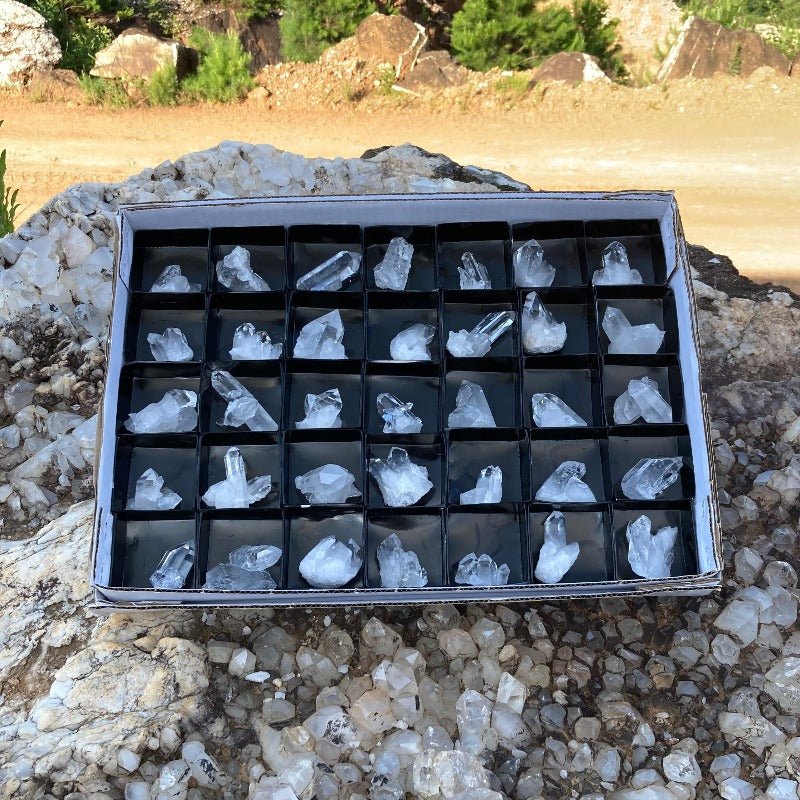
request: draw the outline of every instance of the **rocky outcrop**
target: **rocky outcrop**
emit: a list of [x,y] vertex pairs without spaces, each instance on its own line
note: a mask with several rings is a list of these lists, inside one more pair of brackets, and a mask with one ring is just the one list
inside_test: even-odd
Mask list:
[[0,86],[20,86],[25,84],[34,71],[52,68],[60,61],[62,53],[57,39],[47,27],[43,16],[28,6],[15,0],[0,0]]
[[78,77],[73,71],[64,69],[49,69],[47,70],[36,70],[31,73],[25,88],[26,93],[38,102],[47,101],[54,101],[80,103],[84,101],[86,96],[79,82]]
[[666,49],[681,27],[683,20],[683,13],[674,0],[608,0],[606,18],[618,20],[617,37],[622,49],[622,55],[628,64],[657,72],[660,63],[656,54],[658,49]]
[[410,68],[397,83],[402,87],[417,92],[463,85],[468,80],[469,71],[457,63],[447,51],[439,50],[422,53],[412,64]]
[[534,73],[534,79],[537,83],[562,82],[573,84],[598,81],[605,82],[610,82],[609,78],[600,67],[597,58],[584,53],[576,52],[561,52],[553,55],[544,60]]
[[425,48],[427,43],[427,38],[423,31],[408,18],[400,15],[386,15],[375,13],[363,20],[359,25],[354,36],[359,58],[370,64],[389,64],[396,68],[399,75],[408,68]]
[[146,31],[135,29],[129,29],[120,34],[111,44],[97,53],[91,75],[97,77],[113,79],[149,79],[156,70],[169,66],[174,66],[180,79],[197,68],[197,52],[175,41],[158,37]]

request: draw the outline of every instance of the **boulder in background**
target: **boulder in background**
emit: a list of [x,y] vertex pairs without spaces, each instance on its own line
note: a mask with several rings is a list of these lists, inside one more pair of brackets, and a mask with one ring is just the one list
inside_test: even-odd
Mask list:
[[149,79],[153,73],[160,69],[170,65],[175,67],[179,79],[194,71],[198,62],[198,55],[196,51],[175,41],[159,37],[145,31],[133,28],[123,32],[107,47],[99,51],[95,57],[95,63],[90,74],[96,77],[122,79]]
[[25,84],[34,71],[52,68],[60,61],[62,54],[57,38],[47,27],[43,16],[28,6],[14,0],[0,0],[0,86],[20,86]]
[[584,82],[602,81],[610,83],[610,79],[602,70],[596,57],[579,52],[561,52],[553,55],[544,60],[536,70],[533,77],[536,82],[562,82],[574,84]]
[[395,66],[399,73],[404,71],[427,46],[427,37],[423,30],[406,17],[398,15],[386,15],[375,13],[363,20],[359,25],[354,36],[359,58],[368,63],[375,64],[387,63]]

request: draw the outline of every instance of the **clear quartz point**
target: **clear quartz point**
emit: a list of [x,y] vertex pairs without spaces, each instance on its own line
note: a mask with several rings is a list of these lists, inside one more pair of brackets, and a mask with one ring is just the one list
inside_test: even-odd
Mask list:
[[236,549],[229,554],[229,560],[231,564],[246,570],[257,571],[263,571],[268,569],[278,562],[282,555],[282,549],[276,546],[270,545],[245,545]]
[[544,251],[538,241],[531,239],[520,246],[513,254],[514,282],[516,286],[534,288],[551,286],[555,276],[555,268],[544,259]]
[[648,458],[642,459],[623,476],[621,483],[622,491],[627,498],[638,500],[652,500],[656,498],[677,481],[683,461],[682,457],[670,457]]
[[171,510],[181,503],[181,496],[168,488],[164,488],[165,479],[152,469],[147,469],[136,481],[134,497],[129,498],[127,505],[128,510],[146,511],[153,510]]
[[455,409],[448,415],[448,428],[490,428],[497,427],[496,423],[482,387],[472,382],[464,380],[457,391]]
[[552,314],[542,303],[536,291],[528,293],[522,311],[521,323],[523,346],[526,353],[536,354],[556,352],[562,349],[566,341],[567,335],[566,324],[562,322],[557,322]]
[[239,360],[274,360],[279,358],[283,349],[283,343],[272,343],[270,336],[267,331],[256,331],[254,323],[243,323],[236,328],[233,338],[233,345],[229,351],[232,359]]
[[510,567],[505,563],[499,566],[495,562],[488,554],[482,554],[478,556],[473,552],[463,557],[459,562],[455,577],[455,583],[465,585],[489,587],[494,586],[503,586],[507,584],[510,573]]
[[625,285],[642,284],[643,280],[639,271],[630,268],[627,251],[624,245],[618,241],[614,241],[605,248],[602,257],[603,268],[593,273],[593,285]]
[[626,535],[628,543],[628,559],[631,567],[635,574],[647,579],[657,579],[669,577],[674,557],[674,547],[678,532],[678,527],[662,527],[655,534],[651,536],[651,521],[646,515],[642,515],[627,525]]
[[296,423],[296,428],[300,429],[341,428],[343,424],[341,417],[341,413],[343,406],[341,395],[338,388],[330,388],[318,394],[308,393],[305,398],[304,403],[305,418]]
[[247,569],[232,563],[226,563],[215,566],[207,571],[203,590],[222,591],[239,590],[246,591],[275,589],[277,584],[270,574],[264,571]]
[[151,575],[149,580],[153,587],[159,589],[179,589],[183,587],[187,578],[193,567],[195,558],[195,550],[194,541],[190,540],[175,548],[165,552],[155,571]]
[[427,572],[420,564],[417,554],[412,551],[406,551],[400,539],[397,534],[392,533],[383,540],[378,547],[376,552],[382,588],[420,588],[426,586],[428,582]]
[[343,587],[356,576],[363,562],[360,546],[351,538],[346,545],[334,536],[329,536],[324,538],[305,555],[299,565],[300,574],[313,587],[323,589],[333,589]]
[[335,504],[346,503],[349,497],[361,497],[361,493],[355,485],[355,476],[343,467],[335,464],[326,464],[295,478],[295,485],[298,491],[304,495],[310,504]]
[[358,273],[362,256],[355,252],[342,250],[326,260],[297,280],[297,289],[312,291],[334,291],[340,289]]
[[167,327],[163,334],[152,332],[147,335],[147,340],[155,362],[184,362],[191,361],[194,354],[183,332],[178,327]]
[[553,511],[544,522],[544,542],[540,551],[536,567],[534,572],[536,579],[545,584],[554,584],[560,582],[578,558],[580,550],[580,545],[577,541],[567,544],[566,539],[565,517],[560,511]]
[[500,467],[494,466],[489,466],[481,470],[475,488],[460,494],[460,504],[467,505],[493,503],[500,503],[502,499],[502,471]]
[[481,357],[488,354],[493,344],[503,335],[512,329],[515,318],[514,311],[497,311],[487,315],[470,331],[463,329],[456,332],[450,330],[447,343],[447,348],[451,354],[457,357]]
[[270,287],[266,281],[254,272],[250,265],[251,257],[250,253],[245,247],[235,246],[232,251],[217,262],[216,268],[217,278],[222,285],[233,291],[269,291]]
[[214,370],[211,379],[213,388],[228,404],[220,424],[226,427],[240,427],[245,425],[252,431],[273,431],[278,430],[278,424],[249,391],[229,372],[221,370]]
[[182,273],[180,266],[174,264],[166,266],[151,287],[150,292],[169,293],[184,293],[199,292],[201,288],[199,284],[191,283]]
[[665,333],[653,323],[633,326],[620,309],[608,305],[603,317],[602,327],[609,339],[608,354],[656,354],[662,345]]
[[344,335],[344,328],[339,310],[333,310],[306,324],[299,333],[294,350],[294,356],[299,358],[320,359],[332,360],[345,359],[346,355],[343,343]]
[[633,379],[629,381],[627,390],[616,399],[613,409],[614,420],[617,425],[630,424],[642,418],[648,423],[672,423],[672,409],[659,392],[658,384],[650,378],[645,376],[640,379]]
[[560,464],[541,486],[535,495],[536,501],[560,503],[573,503],[596,502],[596,498],[592,490],[582,479],[586,472],[585,464],[575,461],[567,461]]
[[461,259],[462,265],[458,267],[460,286],[461,290],[480,290],[491,289],[491,281],[487,267],[476,259],[472,252],[467,251],[463,253]]
[[406,450],[398,447],[391,447],[387,459],[373,458],[369,460],[369,471],[375,480],[386,505],[392,507],[404,507],[417,503],[433,489],[433,485],[428,478],[428,468],[412,463]]
[[378,288],[399,291],[405,290],[412,264],[414,247],[402,237],[395,237],[390,241],[383,259],[374,269],[374,275],[375,283]]
[[390,342],[390,354],[392,359],[396,361],[431,361],[432,357],[429,346],[436,334],[436,326],[419,322],[399,332]]
[[192,391],[177,389],[169,389],[160,401],[145,406],[140,412],[132,412],[124,424],[125,428],[134,434],[151,433],[178,432],[187,432],[193,430],[197,425],[198,416],[197,411],[197,394]]
[[587,426],[587,422],[574,411],[562,400],[553,393],[533,393],[532,398],[532,417],[536,426],[541,428],[558,427],[568,427]]
[[245,463],[240,451],[237,447],[232,447],[227,450],[224,459],[224,464],[226,476],[224,480],[210,486],[201,499],[208,505],[217,508],[246,508],[267,496],[272,489],[272,481],[269,475],[259,476],[247,481]]
[[404,403],[391,393],[382,393],[377,396],[377,406],[378,412],[384,421],[383,433],[392,434],[415,434],[421,432],[423,424],[422,420],[411,412],[413,403]]

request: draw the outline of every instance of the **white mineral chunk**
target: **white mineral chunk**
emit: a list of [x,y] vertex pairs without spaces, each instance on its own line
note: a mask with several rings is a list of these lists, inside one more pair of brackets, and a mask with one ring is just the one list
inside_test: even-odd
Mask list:
[[457,332],[450,331],[448,337],[447,348],[450,353],[457,357],[481,357],[487,355],[490,351],[492,346],[502,335],[511,330],[516,315],[511,311],[497,311],[487,315],[471,330],[462,329]]
[[429,346],[436,334],[436,326],[419,322],[399,332],[390,342],[390,354],[392,359],[396,361],[431,361],[432,357]]
[[405,290],[412,263],[414,247],[402,237],[395,237],[390,241],[383,259],[374,269],[374,275],[375,283],[378,288],[400,291]]
[[630,268],[628,256],[626,249],[622,243],[614,241],[605,248],[602,257],[603,268],[594,272],[593,277],[593,285],[623,285],[642,284],[643,280],[640,271]]
[[653,323],[633,326],[628,320],[620,309],[608,305],[603,317],[602,327],[609,339],[608,354],[652,354],[657,353],[661,346],[664,338],[664,331],[660,329]]
[[543,543],[535,570],[535,576],[540,582],[550,584],[559,583],[578,558],[580,547],[579,542],[566,543],[565,517],[560,511],[554,511],[546,519],[544,525],[545,533]]
[[359,271],[361,257],[359,253],[342,250],[320,264],[297,280],[297,286],[298,290],[321,291],[333,291],[341,289],[345,283],[350,281]]
[[557,322],[551,312],[544,307],[536,291],[528,293],[523,307],[521,323],[523,345],[525,352],[533,354],[551,353],[562,349],[566,341],[567,335],[566,324],[562,322]]
[[224,456],[224,463],[226,476],[224,480],[210,486],[203,496],[203,500],[207,505],[217,508],[246,508],[267,496],[271,490],[272,484],[271,476],[267,475],[259,476],[248,481],[246,475],[245,463],[240,451],[237,447],[230,447]]
[[544,251],[538,241],[531,239],[520,246],[513,254],[514,282],[516,286],[534,288],[551,286],[555,276],[555,268],[544,259]]
[[24,379],[20,379],[4,390],[3,399],[10,414],[15,414],[31,404],[33,401],[36,385]]
[[323,589],[332,589],[342,587],[354,578],[360,569],[362,564],[361,549],[351,537],[346,545],[334,536],[329,536],[324,538],[305,555],[299,565],[300,574],[313,587]]
[[345,348],[343,344],[344,328],[339,310],[333,310],[306,324],[299,333],[294,350],[294,356],[299,358],[322,359],[329,360],[346,358]]
[[265,571],[277,563],[280,559],[282,555],[282,549],[276,546],[270,545],[245,545],[236,549],[229,554],[229,559],[230,563],[243,569],[257,571]]
[[537,492],[535,497],[537,501],[558,503],[563,502],[596,502],[596,498],[592,490],[582,479],[586,472],[585,464],[575,461],[566,461],[559,465],[554,472],[550,475]]
[[243,323],[236,328],[233,338],[233,345],[229,351],[232,359],[239,360],[272,360],[280,358],[283,348],[283,343],[272,343],[270,335],[265,331],[256,331],[254,323]]
[[180,293],[199,292],[201,288],[199,284],[191,283],[182,273],[180,265],[168,265],[163,270],[151,287],[150,292],[175,293]]
[[646,515],[642,515],[627,525],[626,535],[628,543],[628,559],[632,569],[637,575],[647,579],[656,579],[669,577],[674,556],[674,547],[679,528],[666,526],[659,529],[655,534],[651,536],[651,521]]
[[627,390],[616,399],[613,409],[614,420],[616,424],[630,424],[642,418],[649,423],[672,423],[672,408],[664,399],[660,393],[656,382],[650,378],[645,376],[640,379],[633,379],[629,382]]
[[503,477],[501,468],[496,466],[489,466],[481,470],[474,489],[464,492],[460,494],[460,504],[465,505],[492,503],[500,503],[502,499],[502,481]]
[[393,394],[384,392],[377,396],[377,406],[378,412],[384,421],[383,433],[392,434],[415,434],[421,432],[424,422],[410,411],[413,407],[413,403],[404,403]]
[[574,411],[562,400],[553,393],[533,393],[532,398],[532,417],[535,424],[539,427],[564,427],[587,426],[587,422]]
[[276,588],[277,584],[268,572],[246,569],[240,566],[228,563],[218,565],[207,571],[203,589],[219,591],[232,590],[268,590]]
[[497,427],[496,423],[482,387],[477,384],[464,380],[459,388],[456,398],[456,407],[448,416],[448,428],[461,428],[480,427],[484,428]]
[[458,268],[460,288],[464,290],[470,290],[491,289],[491,281],[487,267],[476,259],[472,252],[467,251],[463,253],[461,258],[462,264]]
[[413,551],[405,551],[399,537],[393,533],[386,537],[377,548],[377,558],[379,565],[381,584],[382,588],[418,588],[426,586],[428,582],[427,572],[420,564],[418,557]]
[[376,481],[386,505],[392,507],[408,506],[418,502],[433,489],[433,485],[428,478],[428,468],[412,463],[406,450],[398,447],[391,447],[387,459],[374,458],[369,460],[369,471]]
[[192,391],[176,389],[169,389],[160,401],[145,406],[140,412],[132,412],[124,424],[126,429],[136,434],[148,433],[181,432],[191,431],[196,428],[198,418],[197,409],[197,394]]
[[341,428],[343,424],[341,417],[343,404],[339,388],[331,388],[318,394],[308,393],[305,398],[304,403],[305,418],[296,423],[297,429]]
[[147,340],[154,359],[159,362],[182,362],[191,361],[194,354],[183,332],[178,327],[167,327],[163,334],[151,333],[147,334]]
[[238,427],[245,425],[252,431],[273,431],[278,430],[278,424],[245,386],[227,371],[215,370],[212,374],[211,379],[213,388],[228,404],[220,424],[226,427]]
[[128,500],[127,509],[132,510],[169,510],[174,508],[182,501],[180,495],[168,488],[164,488],[165,479],[152,469],[148,469],[137,479],[134,496]]
[[463,557],[460,561],[455,576],[455,582],[464,585],[491,587],[507,585],[510,572],[510,567],[505,563],[499,566],[495,562],[488,554],[482,554],[478,556],[473,552]]
[[630,499],[645,500],[652,500],[660,495],[668,488],[677,481],[683,461],[682,457],[643,458],[624,475],[621,482],[621,487],[624,495]]
[[355,476],[343,467],[335,464],[326,464],[295,478],[295,485],[298,491],[305,495],[310,504],[333,504],[346,503],[349,497],[361,497],[361,493],[355,485]]
[[227,255],[217,262],[216,269],[218,279],[222,285],[233,291],[269,291],[270,287],[266,281],[254,272],[250,265],[251,257],[250,252],[243,247],[237,246]]
[[195,554],[194,540],[190,540],[178,547],[165,552],[155,571],[150,575],[150,583],[154,588],[163,589],[178,589],[182,588],[194,564]]

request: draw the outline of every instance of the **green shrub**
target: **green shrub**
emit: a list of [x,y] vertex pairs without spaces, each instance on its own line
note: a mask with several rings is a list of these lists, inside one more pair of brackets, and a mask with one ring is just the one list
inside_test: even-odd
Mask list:
[[97,78],[88,75],[79,76],[79,81],[89,103],[95,105],[108,106],[118,108],[132,107],[133,101],[121,80]]
[[232,32],[216,34],[197,27],[190,38],[191,43],[200,53],[200,61],[197,72],[184,80],[182,87],[188,99],[223,103],[242,99],[255,84],[249,71],[251,56],[244,50],[237,35]]
[[239,15],[247,21],[255,19],[267,19],[280,8],[281,4],[280,0],[241,0],[240,4]]
[[575,0],[573,7],[573,17],[582,37],[581,51],[598,58],[601,68],[611,76],[621,78],[626,75],[626,69],[621,57],[621,46],[617,40],[617,32],[618,20],[614,19],[606,21],[607,5],[603,0]]
[[[6,151],[4,148],[0,153],[0,238],[14,231],[15,218],[20,206],[17,202],[18,190],[13,190],[5,185],[6,161]],[[0,120],[0,127],[4,122]]]
[[361,21],[377,9],[373,0],[286,0],[283,4],[284,13],[279,22],[281,34],[283,55],[286,60],[310,62],[316,60],[327,47],[353,34]]
[[506,96],[513,98],[518,98],[527,93],[531,86],[531,80],[526,74],[515,74],[501,77],[493,85],[493,89],[498,92]]
[[146,98],[149,105],[154,106],[172,106],[177,104],[179,97],[179,83],[174,65],[167,65],[153,73],[144,88]]

